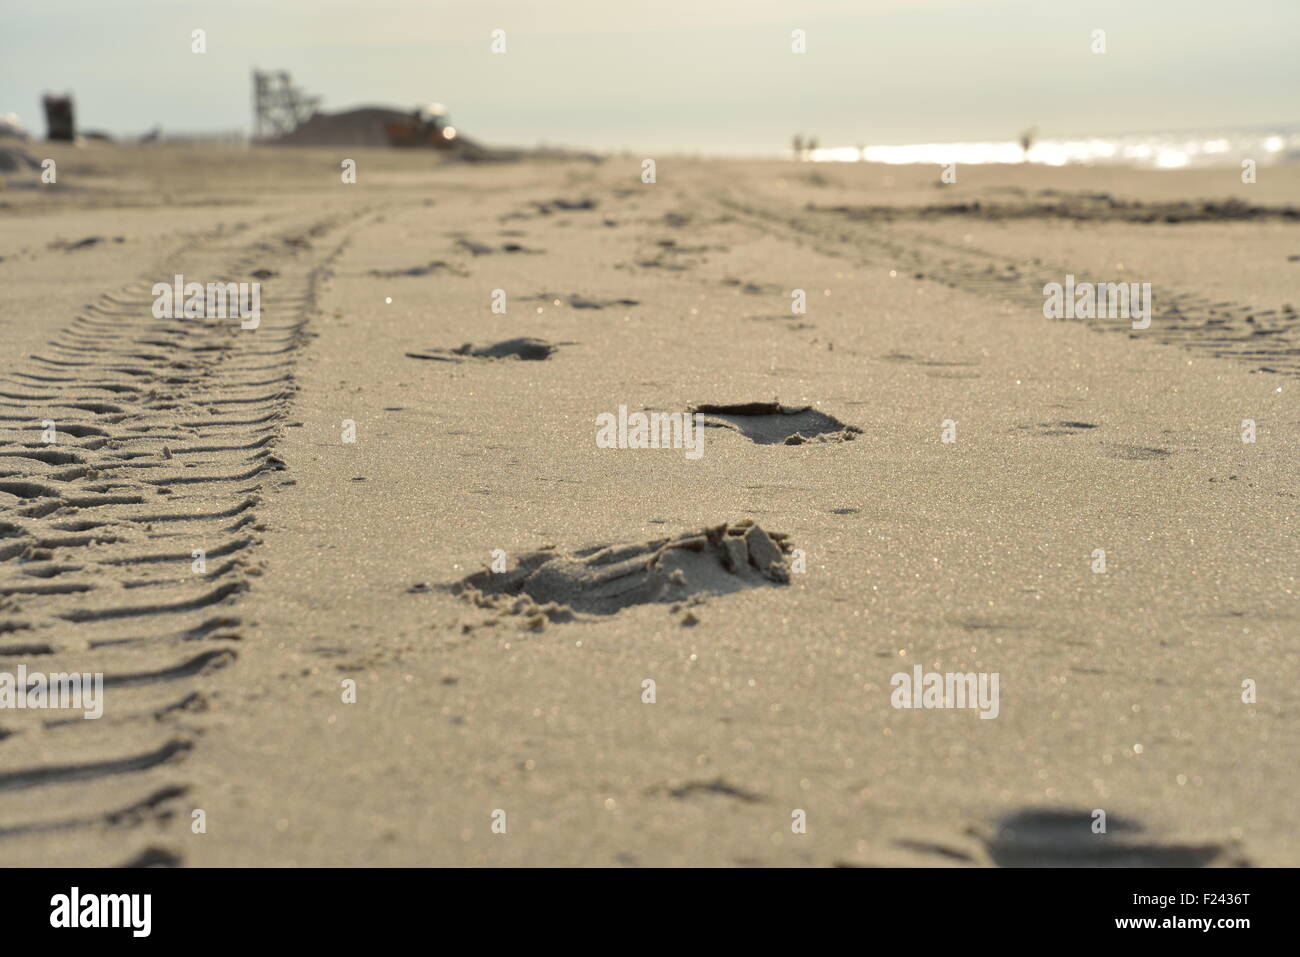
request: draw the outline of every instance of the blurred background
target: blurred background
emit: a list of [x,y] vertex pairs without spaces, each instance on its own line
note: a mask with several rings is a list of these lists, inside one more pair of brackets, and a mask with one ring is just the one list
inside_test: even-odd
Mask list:
[[[1297,148],[1300,6],[1295,0],[1096,0],[658,0],[646,4],[605,0],[365,0],[43,0],[37,5],[1,0],[0,115],[12,113],[33,136],[46,136],[42,94],[72,92],[78,128],[124,138],[202,134],[239,138],[253,133],[252,70],[283,71],[327,113],[372,106],[407,112],[432,103],[446,104],[451,123],[479,141],[505,146],[750,156],[789,155],[795,134],[817,145],[811,158],[901,161],[1016,159],[1022,135],[1031,136],[1039,162],[1108,158],[1107,150],[1158,165],[1192,165],[1215,157],[1203,145],[1221,140],[1229,161],[1244,137],[1279,160]],[[961,155],[916,153],[917,146],[956,143],[980,146]],[[206,54],[190,52],[194,29],[206,31]],[[795,29],[806,31],[806,54],[791,52]],[[505,54],[491,53],[493,30],[504,30]],[[1105,54],[1094,53],[1094,30],[1105,30]]]

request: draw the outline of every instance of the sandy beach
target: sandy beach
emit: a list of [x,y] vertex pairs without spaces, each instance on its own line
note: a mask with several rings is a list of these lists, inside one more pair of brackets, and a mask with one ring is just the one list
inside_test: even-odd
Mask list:
[[[933,166],[657,158],[655,182],[642,182],[642,157],[463,164],[413,150],[38,146],[59,163],[58,185],[10,173],[0,208],[0,671],[103,674],[103,717],[35,709],[0,709],[0,851],[9,865],[1166,866],[1296,866],[1300,693],[1297,516],[1300,491],[1300,167],[1276,166],[1244,185],[1238,171],[968,166],[948,185]],[[1045,319],[1045,283],[1150,283],[1150,327],[1121,318]],[[260,320],[156,317],[155,283],[259,282]],[[997,675],[996,709],[897,707],[895,675]],[[699,420],[699,448],[600,447],[597,418],[621,412]],[[342,159],[356,159],[356,183],[341,181]]]

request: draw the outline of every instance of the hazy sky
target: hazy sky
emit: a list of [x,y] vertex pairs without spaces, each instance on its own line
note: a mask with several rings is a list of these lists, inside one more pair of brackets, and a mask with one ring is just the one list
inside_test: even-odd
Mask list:
[[[783,151],[794,132],[815,133],[824,146],[1012,138],[1032,122],[1047,136],[1300,121],[1300,0],[626,0],[42,0],[0,0],[0,113],[16,111],[32,131],[45,135],[38,98],[46,90],[75,92],[80,127],[139,133],[157,124],[171,130],[250,129],[250,69],[286,69],[329,110],[365,105],[447,104],[455,126],[488,143],[741,153]],[[1091,31],[1105,29],[1107,53],[1090,53]],[[207,53],[190,52],[194,28],[207,30]],[[807,31],[807,53],[791,53],[793,29]],[[489,51],[493,29],[506,31],[506,54]]]

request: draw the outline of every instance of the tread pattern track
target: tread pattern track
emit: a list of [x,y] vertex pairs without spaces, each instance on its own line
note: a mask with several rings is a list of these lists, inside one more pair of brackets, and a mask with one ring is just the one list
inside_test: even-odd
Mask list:
[[[1075,273],[1081,281],[1094,278],[1087,269],[1048,263],[1037,257],[1015,259],[942,239],[839,209],[806,209],[796,212],[755,202],[723,198],[716,200],[730,213],[768,232],[796,233],[824,254],[895,267],[902,273],[1041,313],[1044,302],[1043,288],[1047,282],[1062,282],[1067,273]],[[1300,377],[1300,314],[1287,308],[1261,309],[1234,302],[1217,302],[1193,292],[1161,286],[1153,296],[1153,312],[1150,328],[1135,332],[1127,319],[1081,319],[1093,329],[1178,346],[1200,354],[1246,363],[1256,372]]]
[[[242,633],[238,599],[258,573],[255,563],[261,496],[283,466],[273,450],[295,389],[294,363],[320,282],[346,243],[331,236],[341,223],[326,219],[302,223],[264,223],[249,236],[218,234],[183,248],[154,280],[144,279],[100,296],[26,364],[0,372],[0,672],[103,673],[104,717],[85,721],[79,711],[0,709],[0,850],[10,862],[82,864],[179,863],[184,859],[178,826],[189,821],[184,765],[202,732],[196,716],[212,705],[198,685],[198,675],[235,662]],[[260,326],[246,331],[236,319],[154,319],[152,285],[180,272],[188,282],[257,281],[249,273],[263,270]],[[82,857],[51,849],[49,834],[87,831]],[[205,550],[206,569],[194,571],[193,549]],[[56,442],[44,442],[45,423],[54,422]]]

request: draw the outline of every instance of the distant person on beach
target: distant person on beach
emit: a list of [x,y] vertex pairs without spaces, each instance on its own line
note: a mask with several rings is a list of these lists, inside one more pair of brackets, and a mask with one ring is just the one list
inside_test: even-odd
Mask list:
[[1035,140],[1037,131],[1036,126],[1032,126],[1021,133],[1020,138],[1020,144],[1022,148],[1024,161],[1028,162],[1028,154]]

